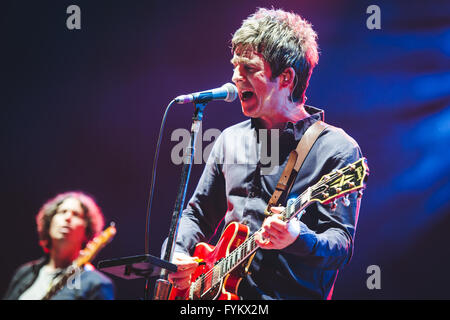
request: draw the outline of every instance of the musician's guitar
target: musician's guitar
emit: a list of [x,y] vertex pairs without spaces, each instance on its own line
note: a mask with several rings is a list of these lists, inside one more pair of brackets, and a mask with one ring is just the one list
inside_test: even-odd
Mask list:
[[[205,243],[197,243],[193,256],[199,257],[199,265],[191,277],[191,284],[188,289],[182,290],[172,287],[168,300],[188,299],[193,300],[238,300],[237,289],[242,278],[247,274],[254,255],[258,247],[255,241],[254,234],[250,236],[248,227],[233,221],[225,229],[216,246]],[[349,205],[348,194],[356,192],[361,196],[369,171],[366,159],[362,158],[352,164],[324,176],[317,183],[306,190],[293,201],[289,201],[285,209],[282,213],[282,221],[288,221],[295,217],[299,220],[305,212],[305,208],[314,202],[318,202],[325,205],[331,204],[332,209],[336,207],[338,198],[343,198],[343,205]]]
[[108,228],[104,230],[101,234],[97,236],[88,243],[84,249],[80,251],[78,258],[73,261],[72,265],[68,267],[65,271],[49,289],[45,295],[41,300],[49,300],[67,284],[70,279],[74,276],[76,272],[80,272],[84,266],[92,260],[104,246],[105,246],[112,240],[116,233],[116,229],[113,223]]

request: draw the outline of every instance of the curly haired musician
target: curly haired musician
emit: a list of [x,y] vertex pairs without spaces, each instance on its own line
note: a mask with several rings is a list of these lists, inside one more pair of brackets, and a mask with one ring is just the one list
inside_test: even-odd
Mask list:
[[[208,241],[222,221],[226,227],[231,221],[247,225],[251,234],[262,228],[256,235],[256,241],[260,249],[256,251],[248,273],[239,284],[237,294],[244,299],[331,299],[338,272],[350,260],[353,250],[353,243],[359,210],[360,198],[355,194],[350,195],[346,204],[338,203],[336,208],[316,203],[307,207],[306,212],[300,220],[281,221],[279,213],[283,208],[277,205],[270,210],[275,214],[268,216],[263,213],[272,195],[291,151],[295,149],[302,136],[311,125],[324,118],[324,111],[305,105],[305,94],[312,72],[318,61],[317,36],[309,23],[298,15],[280,10],[260,8],[246,19],[232,37],[232,64],[234,68],[232,80],[237,87],[243,112],[249,119],[228,128],[218,137],[193,195],[181,219],[173,260],[180,270],[169,275],[169,279],[177,289],[189,288],[192,274],[199,264],[198,259],[192,256],[196,243]],[[290,195],[297,196],[327,173],[345,166],[361,158],[362,154],[356,142],[341,129],[329,125],[320,135],[303,164],[294,182]],[[262,146],[260,136],[261,129],[278,130],[279,166],[261,161]],[[281,206],[286,205],[286,195]]]
[[[104,224],[104,217],[99,207],[91,197],[81,192],[66,192],[56,196],[45,203],[36,216],[37,228],[41,246],[46,254],[43,258],[28,263],[20,267],[14,275],[4,298],[8,300],[39,300],[43,298],[52,284],[64,270],[72,264],[89,240],[101,232]],[[96,299],[109,300],[114,298],[114,288],[111,280],[88,264],[83,272],[74,275],[80,279],[73,278],[72,286],[68,285],[64,287],[51,298],[61,300]]]

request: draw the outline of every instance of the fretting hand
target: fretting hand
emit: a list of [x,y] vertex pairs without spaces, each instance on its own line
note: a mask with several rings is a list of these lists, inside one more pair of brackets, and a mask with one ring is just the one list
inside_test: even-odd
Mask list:
[[296,220],[292,220],[288,222],[281,220],[282,216],[280,213],[284,210],[284,207],[272,207],[271,211],[275,214],[265,219],[262,225],[261,231],[255,233],[255,241],[261,249],[283,249],[290,245],[296,240],[300,233],[300,223]]

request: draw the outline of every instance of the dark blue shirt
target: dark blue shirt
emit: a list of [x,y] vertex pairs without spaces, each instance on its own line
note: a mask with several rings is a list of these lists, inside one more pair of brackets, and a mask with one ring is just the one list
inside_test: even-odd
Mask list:
[[[247,224],[251,233],[257,231],[266,217],[264,211],[285,166],[290,152],[295,148],[308,127],[318,120],[323,120],[323,111],[312,107],[305,107],[310,116],[294,124],[290,122],[277,134],[273,132],[268,138],[270,150],[266,150],[264,140],[265,132],[261,130],[258,119],[250,119],[225,129],[216,140],[195,191],[181,218],[175,251],[192,254],[195,246],[199,242],[207,242],[213,235],[218,225],[223,222],[225,226],[234,221]],[[349,207],[339,203],[334,212],[329,206],[314,203],[308,207],[300,222],[301,233],[294,243],[282,250],[268,250],[258,249],[250,268],[251,274],[245,277],[239,287],[238,293],[245,299],[330,299],[338,272],[351,258],[359,208],[359,200],[356,194],[351,194]],[[295,181],[290,194],[282,203],[288,198],[299,195],[310,186],[319,181],[322,176],[356,161],[363,156],[356,142],[341,129],[331,126],[321,134],[308,155]]]
[[[94,269],[95,270],[86,270],[80,273],[79,286],[74,285],[72,288],[65,286],[54,295],[51,300],[114,300],[114,286],[112,281],[100,272]],[[15,273],[3,298],[5,300],[17,300],[34,282],[37,278],[40,270],[44,265],[48,263],[48,257],[43,257],[43,258],[27,263],[19,267]]]

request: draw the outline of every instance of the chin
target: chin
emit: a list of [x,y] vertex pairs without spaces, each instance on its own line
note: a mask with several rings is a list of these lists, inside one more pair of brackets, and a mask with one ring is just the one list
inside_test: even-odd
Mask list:
[[257,116],[257,106],[244,106],[243,102],[242,104],[241,102],[242,110],[243,114],[248,117],[256,118]]

